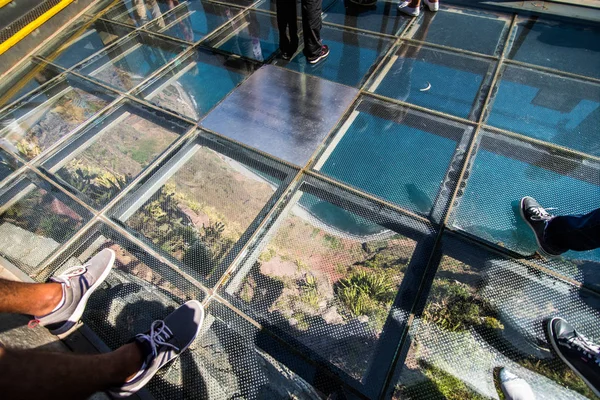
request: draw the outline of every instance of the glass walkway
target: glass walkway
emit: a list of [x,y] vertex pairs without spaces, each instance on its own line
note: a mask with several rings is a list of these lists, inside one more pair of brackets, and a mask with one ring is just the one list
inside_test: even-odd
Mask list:
[[332,49],[329,59],[312,67],[300,51],[290,62],[279,58],[274,1],[229,0],[145,1],[119,0],[101,7],[65,29],[0,85],[0,265],[19,270],[34,281],[43,281],[57,271],[85,261],[105,247],[117,251],[117,265],[103,286],[91,298],[80,329],[101,352],[116,347],[187,299],[202,299],[208,314],[200,339],[183,356],[153,379],[139,397],[161,399],[376,399],[498,399],[497,368],[506,367],[529,382],[539,399],[593,398],[592,392],[550,350],[543,326],[547,317],[562,316],[592,339],[600,330],[600,250],[574,253],[548,260],[535,255],[536,241],[517,213],[520,198],[529,194],[558,214],[584,213],[600,206],[600,28],[579,23],[445,6],[436,14],[425,11],[415,20],[398,14],[396,4],[383,1],[363,8],[343,0],[324,0],[322,40]]

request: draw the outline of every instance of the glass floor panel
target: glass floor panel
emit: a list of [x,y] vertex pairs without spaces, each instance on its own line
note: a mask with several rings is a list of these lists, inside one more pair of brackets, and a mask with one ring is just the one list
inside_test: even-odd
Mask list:
[[[410,210],[428,215],[431,211],[442,187],[445,192],[452,189],[451,181],[443,184],[451,162],[458,164],[462,158],[453,159],[459,143],[466,143],[471,136],[473,128],[440,119],[366,97],[362,99],[334,137],[333,142],[327,149],[315,168],[327,175]],[[429,162],[427,168],[422,168],[422,160],[429,158],[434,151],[436,155],[435,162]]]
[[[558,153],[529,143],[486,132],[482,137],[466,181],[465,187],[450,223],[454,228],[462,230],[487,241],[525,255],[533,254],[537,247],[534,236],[519,214],[520,199],[525,196],[532,196],[543,206],[556,208],[555,215],[566,215],[586,213],[598,207],[598,200],[600,196],[600,163]],[[566,252],[564,258],[600,261],[600,249],[583,252]]]
[[[345,109],[350,105],[357,93],[354,89],[313,77],[308,77],[272,66],[264,66],[247,80],[230,96],[212,111],[202,123],[204,127],[298,165],[303,165],[308,161],[323,139],[341,117]],[[308,92],[317,94],[310,97],[303,95]],[[288,124],[294,128],[290,132]]]
[[598,27],[532,16],[539,7],[529,4],[528,15],[492,11],[492,4],[451,6],[410,19],[398,13],[396,0],[355,7],[359,0],[323,0],[323,36],[332,54],[315,67],[305,66],[301,52],[286,68],[279,55],[275,4],[273,0],[101,1],[45,41],[0,80],[0,267],[41,283],[70,266],[82,264],[104,247],[117,251],[116,267],[89,300],[77,336],[64,339],[76,351],[113,350],[188,299],[202,300],[207,314],[198,341],[159,374],[138,394],[141,399],[503,399],[493,373],[504,365],[531,384],[537,398],[581,399],[592,394],[549,349],[542,322],[551,315],[565,317],[586,335],[600,328],[600,249],[547,259],[535,254],[536,241],[515,207],[523,195],[532,195],[557,215],[586,212],[597,207],[600,198],[599,73]]
[[77,68],[79,73],[92,77],[109,86],[126,91],[132,89],[142,82],[158,69],[166,64],[187,48],[185,46],[149,35],[140,33],[120,43],[106,52],[101,53]]
[[0,131],[0,142],[8,149],[26,159],[32,159],[38,156],[47,149],[54,146],[67,136],[72,131],[84,123],[113,100],[113,94],[90,82],[69,74],[62,77],[28,97],[23,99],[0,115],[0,120],[3,127]]
[[423,46],[405,45],[399,47],[392,56],[387,58],[381,70],[376,72],[368,87],[371,92],[395,99],[411,103],[460,117],[473,120],[477,118],[480,112],[480,91],[493,71],[493,63],[486,60],[428,48]]
[[[180,262],[195,276],[205,282],[219,278],[223,267],[229,265],[235,253],[272,204],[273,197],[284,176],[271,172],[261,161],[240,161],[223,154],[232,151],[219,144],[200,137],[184,147],[156,173],[155,178],[140,186],[115,213],[115,217],[140,236],[147,240],[167,255]],[[237,153],[231,153],[232,157],[244,159]]]
[[69,239],[91,218],[91,214],[78,204],[74,202],[56,187],[41,179],[31,172],[20,176],[11,186],[2,189],[0,193],[0,255],[6,260],[20,269],[27,274],[34,275],[38,270],[38,266],[58,249]]
[[47,45],[45,50],[41,50],[40,54],[45,59],[64,68],[69,68],[103,49],[133,31],[125,27],[100,20],[92,22],[85,21],[76,29],[70,30]]
[[[373,363],[385,364],[387,357],[375,353],[384,352],[384,327],[391,312],[397,324],[403,317],[395,314],[394,300],[406,295],[401,288],[405,275],[410,282],[409,264],[420,257],[416,251],[418,236],[404,236],[386,227],[392,214],[372,212],[369,220],[364,216],[371,207],[348,194],[341,200],[333,193],[322,198],[314,194],[326,189],[321,183],[308,181],[292,198],[278,219],[272,226],[259,247],[245,260],[224,290],[225,296],[272,329],[292,337],[316,357],[335,366],[350,380],[360,381],[364,379],[373,384],[383,378],[374,372]],[[362,389],[368,393],[373,389],[368,385]],[[347,203],[347,208],[341,208],[337,202]]]
[[321,31],[322,40],[329,46],[330,52],[327,61],[313,65],[309,64],[304,54],[300,52],[289,62],[281,61],[281,65],[289,69],[316,76],[346,85],[358,87],[363,83],[367,74],[373,70],[376,63],[391,46],[393,42],[387,39],[324,25]]
[[326,22],[364,30],[392,35],[396,35],[400,34],[412,18],[398,12],[396,3],[385,1],[378,1],[372,6],[361,6],[349,0],[334,0],[330,8],[326,8],[325,17]]
[[22,166],[22,163],[16,159],[9,153],[1,149],[0,150],[0,183],[5,183],[4,179],[8,177],[20,167]]
[[230,28],[224,31],[211,40],[210,45],[224,51],[242,56],[257,61],[265,61],[270,59],[278,49],[278,35],[276,18],[272,15],[253,11],[248,11],[242,16],[233,21]]
[[517,26],[516,35],[509,52],[508,57],[516,60],[551,68],[596,78],[600,78],[600,29],[597,27],[559,22],[551,22],[532,18],[528,20],[522,19]]
[[191,42],[195,42],[201,39],[227,21],[233,19],[242,10],[240,9],[219,4],[204,0],[185,3],[175,9],[165,17],[149,24],[147,29],[154,32],[159,32],[165,35]]
[[193,120],[198,120],[204,116],[232,90],[257,68],[256,64],[231,56],[224,55],[204,49],[198,49],[160,77],[148,84],[138,95],[158,106],[171,110]]
[[45,84],[59,75],[63,72],[44,62],[33,60],[27,62],[19,69],[12,74],[1,80],[0,85],[0,108],[4,107],[36,89]]
[[411,328],[403,351],[408,354],[391,388],[393,399],[419,399],[442,398],[479,399],[499,398],[495,383],[498,370],[503,367],[522,378],[531,386],[536,398],[553,399],[569,399],[596,398],[591,391],[554,353],[544,331],[547,319],[556,316],[564,317],[583,335],[593,335],[600,327],[599,300],[597,296],[518,262],[499,257],[492,257],[481,249],[445,236],[442,240],[443,254],[424,309]]
[[73,189],[86,203],[95,208],[100,209],[108,203],[176,140],[193,127],[177,120],[170,119],[154,110],[150,110],[130,102],[125,102],[99,122],[87,128],[63,148],[42,164],[43,168],[61,179],[66,186]]
[[600,85],[569,78],[562,77],[521,67],[509,66],[502,73],[497,90],[494,96],[490,114],[487,120],[488,124],[593,155],[600,156],[600,144],[597,127],[600,126]]
[[443,8],[435,13],[424,12],[406,35],[412,39],[489,55],[500,55],[508,30],[510,19],[500,14],[486,13],[453,8]]
[[176,2],[165,2],[153,0],[142,1],[134,0],[122,0],[119,4],[109,10],[103,17],[115,21],[134,26],[140,27],[155,19],[162,19],[163,15],[175,7]]

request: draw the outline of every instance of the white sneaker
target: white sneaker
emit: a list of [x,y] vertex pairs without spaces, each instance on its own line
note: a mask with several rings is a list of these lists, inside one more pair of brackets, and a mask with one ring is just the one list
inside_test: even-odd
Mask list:
[[531,388],[529,384],[523,379],[513,374],[504,368],[500,370],[499,376],[502,390],[507,400],[535,400],[535,397]]
[[419,6],[415,8],[407,6],[411,3],[408,1],[402,1],[398,6],[398,10],[403,13],[407,15],[415,17],[419,16],[420,12]]
[[428,1],[430,0],[424,0],[425,5],[426,4],[430,11],[435,12],[437,12],[439,9],[439,1],[433,2]]

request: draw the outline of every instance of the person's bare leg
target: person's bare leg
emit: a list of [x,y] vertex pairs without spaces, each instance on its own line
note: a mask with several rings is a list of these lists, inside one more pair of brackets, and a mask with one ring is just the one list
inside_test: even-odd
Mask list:
[[129,343],[112,352],[103,354],[83,355],[25,350],[11,350],[0,347],[0,388],[3,398],[10,399],[84,399],[95,393],[123,383],[134,376],[140,369],[143,363],[142,352],[136,343]]
[[63,295],[62,285],[56,282],[46,283],[29,283],[17,282],[0,279],[0,313],[19,313],[31,315],[45,315],[49,313],[61,302]]

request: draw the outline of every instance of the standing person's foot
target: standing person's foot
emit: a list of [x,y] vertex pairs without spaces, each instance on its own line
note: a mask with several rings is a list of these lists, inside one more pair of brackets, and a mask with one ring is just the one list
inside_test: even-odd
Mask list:
[[204,320],[204,309],[200,302],[192,300],[182,305],[170,314],[163,320],[157,320],[152,323],[150,331],[144,334],[139,334],[133,339],[144,354],[144,362],[138,373],[121,386],[110,389],[110,393],[117,398],[128,397],[144,387],[157,372],[162,367],[177,357],[190,346],[197,336]]
[[554,257],[559,255],[562,253],[554,250],[544,241],[544,233],[547,223],[555,217],[549,213],[533,198],[528,196],[521,199],[520,208],[520,213],[522,218],[529,226],[534,233],[539,249],[538,251],[543,255],[549,257]]
[[312,57],[307,57],[307,61],[311,64],[315,64],[324,59],[329,55],[330,51],[327,45],[322,45],[322,46],[318,54]]
[[439,1],[437,1],[433,2],[428,0],[424,0],[424,2],[429,9],[429,10],[433,12],[437,12],[439,9]]
[[600,347],[581,335],[568,323],[564,319],[555,317],[548,321],[547,332],[548,330],[548,338],[558,356],[586,383],[596,396],[600,396]]
[[55,310],[48,314],[43,316],[34,316],[35,319],[30,322],[30,327],[38,324],[46,327],[52,334],[57,335],[66,333],[77,324],[82,315],[88,300],[93,291],[99,287],[109,274],[115,259],[115,254],[113,250],[109,249],[104,249],[93,257],[85,265],[69,268],[60,275],[50,278],[50,281],[62,284],[63,294],[63,298]]
[[529,384],[523,379],[509,372],[506,368],[502,368],[499,373],[499,377],[501,388],[507,400],[534,400],[535,397]]
[[398,6],[398,10],[403,13],[410,16],[416,17],[420,15],[420,7],[411,7],[409,6],[410,2],[408,1],[402,1]]

